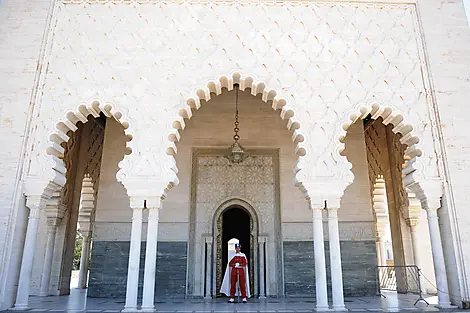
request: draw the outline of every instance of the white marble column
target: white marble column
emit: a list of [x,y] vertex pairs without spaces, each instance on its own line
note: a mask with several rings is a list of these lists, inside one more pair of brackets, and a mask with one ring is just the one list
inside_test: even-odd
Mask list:
[[325,252],[324,247],[323,225],[322,208],[318,207],[312,207],[313,217],[312,216],[313,224],[313,235],[314,247],[315,269],[316,297],[316,311],[326,311],[329,309],[328,302],[326,272]]
[[95,194],[93,180],[88,174],[83,178],[81,194],[81,200],[78,219],[79,230],[83,237],[81,257],[80,260],[80,267],[79,271],[78,288],[84,289],[87,285],[88,271],[90,252],[90,248],[92,237],[92,232],[94,219],[95,203]]
[[382,248],[383,244],[382,237],[377,234],[376,241],[377,259],[379,267],[384,265],[383,258],[383,252]]
[[57,230],[57,226],[58,222],[54,219],[48,218],[48,229],[46,249],[42,273],[40,291],[40,296],[49,296],[49,287],[50,277],[52,266],[53,255],[54,251],[55,239]]
[[150,312],[154,310],[155,284],[156,269],[157,247],[158,225],[159,217],[159,213],[160,207],[153,207],[149,209],[147,236],[146,249],[145,264],[144,277],[143,294],[142,311]]
[[15,310],[21,310],[28,309],[29,292],[31,276],[35,250],[41,209],[40,210],[40,205],[27,205],[30,209],[24,246],[17,293],[16,301],[14,307]]
[[373,196],[373,211],[375,216],[376,222],[377,246],[377,250],[378,266],[386,266],[386,255],[384,247],[384,243],[385,231],[386,227],[389,222],[388,208],[386,204],[386,197],[385,182],[383,176],[379,174],[374,185]]
[[49,296],[49,291],[50,279],[52,267],[55,243],[55,240],[57,229],[67,209],[64,205],[60,203],[60,193],[56,192],[52,198],[48,202],[44,211],[47,219],[48,231],[46,248],[42,273],[40,291],[40,296]]
[[332,309],[336,311],[346,311],[344,303],[342,268],[341,262],[340,243],[339,232],[337,208],[328,208],[328,229],[330,253],[330,265],[332,288],[332,293],[333,305]]
[[438,207],[436,203],[435,205],[426,207],[430,235],[433,259],[436,281],[438,292],[438,301],[439,307],[444,308],[451,307],[449,295],[447,278],[445,262],[441,238],[437,212]]
[[137,309],[138,284],[139,278],[139,273],[140,257],[141,245],[142,223],[142,216],[143,208],[133,208],[132,226],[129,259],[127,280],[126,297],[124,312],[135,312]]
[[87,281],[89,262],[90,249],[91,241],[91,234],[90,232],[86,232],[82,234],[83,236],[82,249],[80,261],[79,277],[78,282],[78,288],[83,289],[87,288]]
[[206,237],[206,242],[205,240],[206,248],[206,267],[205,288],[205,299],[212,299],[211,292],[211,288],[212,282],[211,278],[212,272],[212,237]]
[[411,236],[412,248],[413,252],[414,264],[415,265],[421,270],[421,266],[419,250],[419,246],[418,225],[418,220],[416,219],[410,219],[410,218],[406,220],[407,223],[410,228]]
[[259,260],[260,269],[259,274],[260,272],[260,292],[259,297],[264,299],[265,297],[266,299],[265,282],[265,238],[263,237],[259,237],[259,256],[260,262]]

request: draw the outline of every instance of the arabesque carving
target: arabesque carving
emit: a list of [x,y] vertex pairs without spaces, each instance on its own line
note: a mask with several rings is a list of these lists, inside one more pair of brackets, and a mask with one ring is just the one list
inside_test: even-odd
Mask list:
[[[371,112],[394,125],[394,132],[403,134],[402,143],[409,146],[405,154],[411,158],[403,172],[405,186],[416,185],[424,180],[438,178],[426,88],[428,83],[422,43],[414,3],[393,4],[357,2],[249,1],[162,1],[80,1],[62,1],[57,11],[54,41],[49,57],[48,75],[41,103],[40,116],[30,175],[54,180],[63,186],[65,169],[54,157],[62,153],[56,145],[68,139],[65,134],[81,116],[100,110],[122,122],[130,141],[138,132],[138,137],[126,144],[133,151],[120,164],[118,180],[122,181],[132,196],[157,192],[162,193],[178,183],[177,169],[173,156],[185,125],[184,119],[192,117],[203,102],[238,83],[243,90],[249,88],[254,95],[262,93],[262,99],[279,111],[282,118],[288,121],[299,156],[296,169],[296,181],[311,197],[313,180],[343,189],[352,182],[351,164],[340,153],[343,148],[341,141],[351,123]],[[113,105],[101,102],[82,105],[61,118],[76,103],[95,98],[113,99]],[[56,121],[63,119],[56,130],[52,128]],[[43,157],[47,149],[52,157]],[[50,132],[52,143],[47,139]]]

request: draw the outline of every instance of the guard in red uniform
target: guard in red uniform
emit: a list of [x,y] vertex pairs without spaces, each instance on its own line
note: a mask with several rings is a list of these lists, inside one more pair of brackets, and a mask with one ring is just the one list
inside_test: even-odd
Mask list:
[[230,287],[230,302],[234,302],[237,280],[239,284],[241,291],[243,302],[246,302],[247,295],[246,290],[245,267],[247,266],[247,260],[245,254],[240,252],[241,248],[241,244],[235,244],[236,253],[230,261],[228,266],[231,268]]
[[235,249],[236,253],[232,256],[228,263],[220,291],[230,297],[229,302],[234,304],[235,300],[234,297],[241,294],[243,303],[247,303],[247,298],[250,297],[249,279],[248,270],[248,262],[245,254],[241,252],[241,244],[235,244]]

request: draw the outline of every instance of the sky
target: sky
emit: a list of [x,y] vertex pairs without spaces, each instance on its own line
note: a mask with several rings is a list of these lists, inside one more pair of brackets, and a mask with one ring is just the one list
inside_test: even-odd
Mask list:
[[466,12],[467,17],[467,21],[469,21],[469,27],[470,25],[470,0],[463,0]]

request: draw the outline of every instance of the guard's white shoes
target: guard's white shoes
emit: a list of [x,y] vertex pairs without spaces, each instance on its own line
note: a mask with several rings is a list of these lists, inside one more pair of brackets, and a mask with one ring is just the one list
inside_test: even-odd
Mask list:
[[230,298],[228,302],[230,303],[234,303],[236,301],[232,298]]
[[247,299],[245,298],[243,298],[242,301],[243,303],[247,303]]

